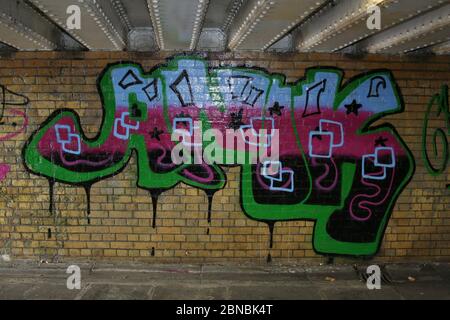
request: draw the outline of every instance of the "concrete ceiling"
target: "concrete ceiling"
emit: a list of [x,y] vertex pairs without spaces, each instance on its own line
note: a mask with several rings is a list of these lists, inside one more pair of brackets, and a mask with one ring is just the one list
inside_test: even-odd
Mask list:
[[[343,52],[401,54],[425,51],[437,54],[450,54],[450,0],[131,0],[2,0],[0,11],[0,50],[82,50],[147,51],[170,50],[191,51],[195,50],[270,51],[329,52]],[[81,29],[68,28],[67,20],[70,15],[66,9],[72,4],[80,7]],[[367,27],[367,21],[371,16],[369,9],[375,5],[380,8],[381,28],[372,30]]]

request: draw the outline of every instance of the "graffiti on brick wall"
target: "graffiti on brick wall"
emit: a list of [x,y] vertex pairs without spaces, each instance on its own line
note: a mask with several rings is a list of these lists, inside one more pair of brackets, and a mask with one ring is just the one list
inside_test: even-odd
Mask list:
[[[8,89],[4,86],[0,84],[0,142],[4,142],[11,139],[24,132],[28,124],[28,118],[24,111],[15,108],[19,106],[23,106],[29,103],[28,98],[23,95],[14,92]],[[10,170],[10,165],[5,163],[0,163],[0,181],[5,179]],[[5,150],[2,151],[4,154]]]
[[[446,173],[446,171],[450,162],[449,143],[450,133],[450,113],[448,99],[448,85],[443,85],[440,93],[435,95],[431,98],[426,110],[423,127],[422,142],[422,154],[425,165],[429,173],[434,176],[440,176]],[[439,126],[437,127],[431,124],[432,121],[439,122]],[[446,188],[450,190],[450,184],[447,183]]]
[[[269,137],[271,130],[278,129],[280,138],[278,164],[280,169],[274,173],[265,169],[271,163],[241,164],[240,198],[243,211],[249,218],[267,223],[272,237],[276,221],[303,220],[315,220],[313,244],[315,250],[321,254],[373,255],[378,251],[386,226],[396,200],[409,181],[414,171],[414,159],[393,126],[387,124],[374,127],[370,125],[385,115],[403,111],[401,96],[391,73],[384,70],[370,72],[354,78],[343,84],[343,72],[334,68],[314,68],[307,70],[306,77],[295,83],[286,83],[283,76],[252,68],[209,68],[206,61],[198,57],[181,56],[173,59],[147,73],[137,63],[122,63],[108,65],[98,79],[98,87],[103,107],[103,122],[96,137],[89,139],[85,136],[76,112],[69,109],[56,110],[30,138],[23,150],[23,157],[26,168],[33,173],[47,178],[51,189],[56,182],[85,187],[87,192],[89,217],[89,191],[93,183],[114,176],[126,167],[134,150],[138,167],[137,187],[148,190],[153,200],[153,224],[156,217],[156,203],[158,195],[182,182],[205,191],[211,204],[214,193],[225,186],[227,177],[218,163],[174,164],[171,160],[171,151],[179,143],[171,140],[172,131],[184,128],[191,134],[198,122],[205,128],[214,128],[224,132],[230,128],[237,132],[257,134],[256,127],[266,127]],[[205,148],[213,144],[219,149],[226,148],[221,141],[211,141]]]

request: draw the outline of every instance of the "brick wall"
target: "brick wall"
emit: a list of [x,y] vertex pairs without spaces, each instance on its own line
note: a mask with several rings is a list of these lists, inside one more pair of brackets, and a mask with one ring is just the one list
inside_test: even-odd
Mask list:
[[[211,222],[207,222],[208,198],[202,190],[180,184],[159,196],[157,207],[157,227],[152,229],[152,200],[147,191],[136,187],[137,166],[135,156],[121,173],[92,185],[90,224],[86,220],[86,194],[83,188],[57,182],[54,187],[54,215],[49,213],[49,187],[47,179],[25,171],[22,150],[27,139],[56,109],[72,108],[80,115],[82,127],[88,137],[95,137],[102,120],[101,104],[96,85],[97,77],[109,62],[132,61],[141,64],[146,71],[158,64],[165,63],[170,54],[156,54],[150,55],[112,52],[62,53],[51,52],[45,53],[21,52],[0,58],[0,83],[13,92],[28,97],[29,104],[13,107],[24,112],[29,122],[23,132],[1,141],[0,163],[11,167],[0,184],[0,253],[8,253],[14,258],[22,257],[48,259],[59,257],[78,259],[94,259],[117,258],[126,260],[137,259],[161,262],[194,261],[240,261],[265,262],[269,252],[274,262],[301,262],[325,259],[315,252],[312,245],[314,221],[280,221],[275,224],[273,248],[269,249],[269,233],[267,224],[248,218],[242,211],[239,194],[239,167],[224,168],[227,178],[226,186],[215,194],[212,205]],[[341,68],[345,73],[345,80],[370,70],[383,68],[391,70],[402,93],[405,106],[404,112],[386,116],[375,124],[387,122],[391,123],[412,152],[416,162],[414,176],[397,200],[376,260],[402,261],[411,260],[450,260],[450,201],[448,185],[450,168],[440,175],[430,175],[422,158],[422,131],[426,108],[430,99],[450,78],[450,56],[412,58],[393,56],[367,56],[357,59],[338,54],[227,54],[204,54],[212,68],[221,65],[255,67],[286,75],[288,81],[295,81],[304,76],[306,68],[317,66],[329,66]],[[23,119],[18,119],[15,125],[3,124],[0,128],[2,134],[13,132],[22,125]],[[438,120],[431,120],[429,126],[443,126]],[[9,120],[5,110],[5,119],[14,122],[14,115]]]

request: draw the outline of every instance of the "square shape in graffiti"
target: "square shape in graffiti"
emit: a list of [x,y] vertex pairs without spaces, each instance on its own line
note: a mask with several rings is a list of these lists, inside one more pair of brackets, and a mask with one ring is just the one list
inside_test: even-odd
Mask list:
[[375,165],[379,166],[392,168],[395,167],[395,154],[393,149],[389,147],[377,147],[375,151],[376,156],[375,157]]
[[362,159],[362,176],[364,179],[377,180],[384,180],[386,177],[386,167],[376,165],[376,155],[364,155]]
[[324,132],[313,131],[310,132],[309,147],[309,151],[310,157],[314,158],[331,158],[332,154],[333,134],[332,132]]

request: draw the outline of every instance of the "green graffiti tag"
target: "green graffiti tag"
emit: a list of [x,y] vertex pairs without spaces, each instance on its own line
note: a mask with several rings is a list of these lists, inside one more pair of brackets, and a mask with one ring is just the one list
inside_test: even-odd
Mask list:
[[[216,151],[223,150],[249,155],[248,150],[225,144],[217,138],[209,143],[193,143],[189,139],[199,127],[216,130],[226,135],[229,130],[237,136],[252,135],[260,148],[271,148],[275,132],[280,132],[278,161],[263,159],[257,163],[233,164],[240,167],[240,200],[243,211],[249,218],[269,224],[271,244],[274,225],[277,221],[304,220],[315,221],[313,247],[318,253],[368,256],[373,255],[379,250],[387,224],[397,199],[412,177],[415,163],[411,153],[393,126],[389,124],[371,125],[385,115],[403,112],[404,107],[400,92],[390,71],[378,70],[359,75],[343,83],[344,73],[336,68],[311,68],[306,71],[306,77],[294,83],[286,83],[284,76],[254,68],[226,67],[210,68],[207,61],[198,57],[178,56],[146,73],[138,63],[124,62],[108,65],[99,77],[97,85],[102,101],[103,121],[97,136],[90,139],[85,136],[77,112],[69,109],[56,110],[30,138],[23,150],[24,163],[29,172],[48,178],[51,198],[54,182],[84,187],[88,197],[87,213],[89,218],[89,190],[95,182],[111,177],[122,171],[133,155],[137,163],[137,187],[148,190],[153,202],[153,227],[156,219],[156,201],[161,193],[182,183],[205,191],[209,201],[208,221],[214,193],[225,186],[227,177],[222,167],[230,164],[203,162],[192,164],[174,163],[171,153],[179,144],[198,145],[205,150],[213,146]],[[182,130],[183,141],[171,140],[171,135]],[[253,143],[251,139],[243,141],[249,146]],[[267,169],[278,165],[276,172]],[[266,129],[265,137],[259,132]]]
[[[445,173],[446,170],[450,161],[449,144],[450,130],[450,113],[448,99],[448,85],[443,85],[439,94],[435,94],[430,100],[427,106],[423,125],[422,142],[422,154],[425,165],[429,173],[434,176],[439,176]],[[446,128],[434,128],[431,135],[431,142],[429,137],[430,117],[433,116],[437,118],[442,117],[444,118]],[[428,150],[430,143],[432,148],[431,152]],[[447,184],[446,188],[450,189],[450,184]]]

